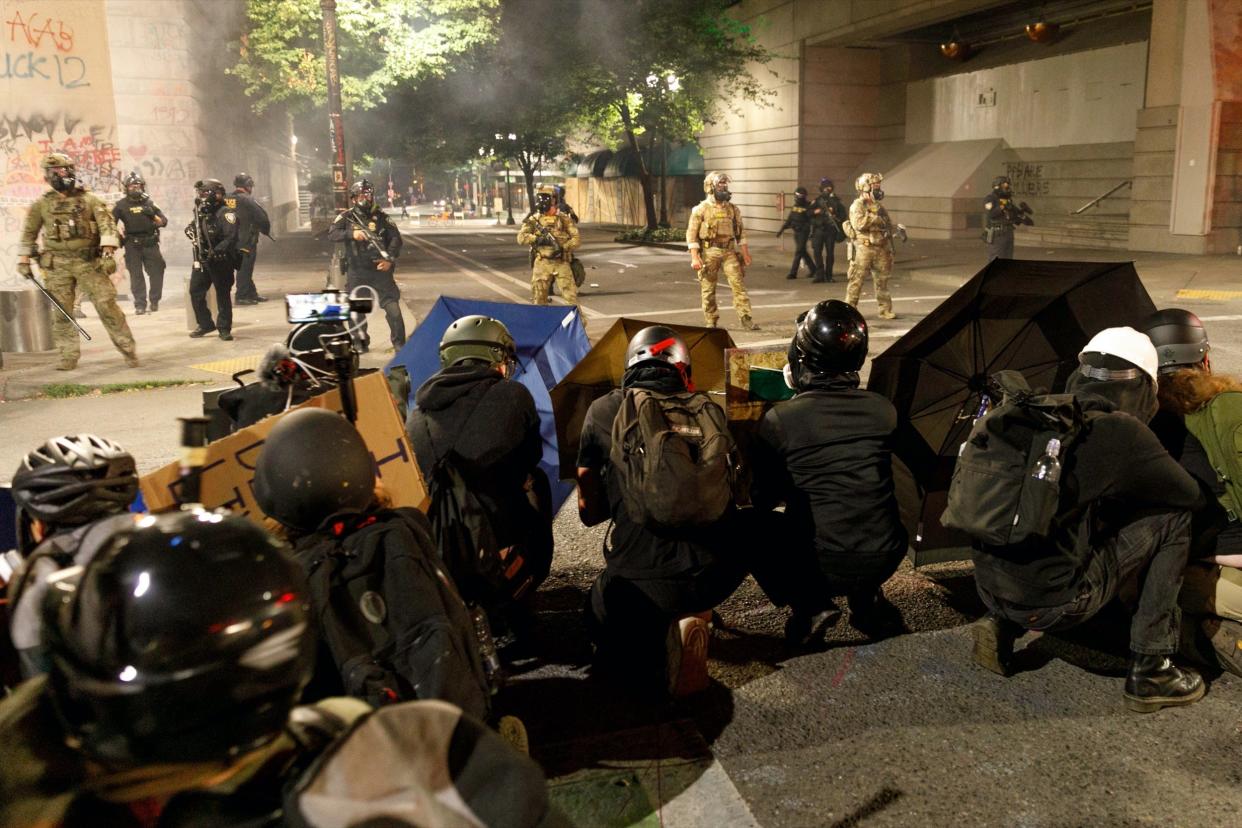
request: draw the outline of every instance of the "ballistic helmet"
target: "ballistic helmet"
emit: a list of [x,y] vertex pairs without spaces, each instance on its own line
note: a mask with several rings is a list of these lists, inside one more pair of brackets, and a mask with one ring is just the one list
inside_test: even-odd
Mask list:
[[253,177],[246,173],[243,172],[236,175],[233,181],[234,187],[249,189],[253,188],[255,183]]
[[819,187],[821,191],[825,189],[831,189],[835,186],[833,180],[825,177],[820,179],[819,183]]
[[795,359],[803,366],[815,374],[840,374],[860,371],[867,355],[869,338],[867,322],[855,307],[838,300],[825,300],[816,304],[801,317],[791,344],[791,363]]
[[374,502],[375,466],[370,452],[353,425],[341,415],[322,409],[302,409],[286,414],[271,430],[258,459],[254,480],[254,492],[257,503],[265,513],[285,526],[302,533],[313,532],[334,515],[344,512],[361,512]]
[[371,197],[374,193],[373,185],[365,178],[355,182],[350,186],[349,193],[351,200],[363,196]]
[[129,173],[123,180],[123,185],[127,190],[131,187],[136,185],[140,188],[145,189],[146,182],[139,172],[135,170]]
[[554,188],[548,185],[541,185],[536,192],[536,207],[539,212],[544,213],[548,212],[557,202],[557,194]]
[[807,199],[808,191],[806,187],[798,186],[794,192],[796,197],[802,199]]
[[75,163],[70,156],[62,152],[52,152],[43,158],[41,165],[44,172],[45,181],[56,191],[61,192],[72,190],[77,186]]
[[860,193],[872,191],[874,189],[879,189],[883,179],[882,175],[878,173],[871,173],[867,172],[858,176],[855,183],[856,191]]
[[221,202],[225,194],[225,188],[222,182],[217,179],[203,179],[195,182],[195,188],[197,195],[199,201],[213,204]]
[[1138,328],[1150,339],[1158,354],[1160,373],[1168,373],[1182,368],[1199,367],[1207,361],[1210,344],[1204,327],[1198,316],[1187,310],[1172,308],[1158,311],[1146,318]]
[[469,315],[454,321],[446,330],[439,345],[440,365],[447,367],[469,360],[477,360],[493,364],[514,364],[517,359],[515,341],[505,325],[498,320],[482,315]]
[[992,190],[1000,190],[1002,186],[1011,186],[1011,182],[1009,176],[996,176],[992,182]]
[[114,765],[226,761],[271,741],[280,734],[311,672],[314,644],[302,571],[273,538],[248,519],[198,509],[148,517],[108,539],[88,565],[65,570],[50,583],[43,607],[43,629],[50,662],[49,684],[52,702],[72,743],[95,760]]
[[665,326],[650,326],[637,332],[628,343],[624,364],[627,369],[644,362],[660,362],[689,369],[691,362],[689,347],[683,337],[672,329]]
[[1156,350],[1148,336],[1130,327],[1115,327],[1102,330],[1093,337],[1079,354],[1080,371],[1084,376],[1101,380],[1122,380],[1136,378],[1140,373],[1148,376],[1153,383],[1157,382],[1158,358]]
[[52,438],[23,458],[12,480],[12,495],[19,509],[27,516],[54,526],[77,526],[126,510],[137,494],[138,482],[134,458],[114,442],[90,433]]
[[730,177],[725,173],[716,171],[712,171],[705,176],[704,183],[704,193],[711,194],[723,187],[726,192],[731,181]]

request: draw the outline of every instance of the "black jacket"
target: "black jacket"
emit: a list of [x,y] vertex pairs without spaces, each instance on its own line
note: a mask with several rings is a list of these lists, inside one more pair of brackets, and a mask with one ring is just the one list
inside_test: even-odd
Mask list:
[[795,398],[772,408],[763,417],[751,457],[754,468],[752,500],[757,508],[770,509],[783,501],[798,544],[813,545],[824,570],[841,576],[865,576],[891,569],[891,561],[907,552],[908,537],[899,519],[891,465],[892,436],[898,421],[893,405],[880,395],[858,388],[856,374],[817,380],[814,386],[797,394]]
[[1075,372],[1067,385],[1067,392],[1075,394],[1087,414],[1085,428],[1063,460],[1061,499],[1050,539],[1017,547],[975,549],[975,579],[981,589],[1011,604],[1035,608],[1057,606],[1075,599],[1082,575],[1095,550],[1114,536],[1125,523],[1144,514],[1201,509],[1206,501],[1198,483],[1167,452],[1145,422],[1155,410],[1155,396],[1146,377],[1126,382],[1089,380]]
[[848,216],[847,208],[835,194],[827,195],[820,194],[812,204],[810,212],[813,226],[817,228],[825,228],[835,224],[838,228]]
[[123,226],[126,240],[137,240],[158,236],[160,225],[155,222],[156,217],[162,220],[162,226],[167,226],[168,221],[166,216],[147,194],[143,193],[139,201],[126,196],[121,198],[113,207],[112,214],[115,220]]
[[424,478],[430,480],[434,466],[446,453],[489,513],[498,542],[504,546],[527,537],[532,521],[537,514],[525,491],[527,480],[536,470],[542,455],[540,422],[531,393],[520,383],[506,380],[491,366],[464,364],[443,369],[427,380],[415,394],[416,407],[407,418],[406,429]]
[[395,263],[403,246],[403,240],[399,229],[383,211],[374,205],[369,211],[364,211],[355,206],[336,218],[330,228],[328,235],[329,240],[344,244],[348,268],[352,271],[374,271],[382,259],[368,241],[355,241],[352,235],[359,223],[375,237],[379,246],[384,249]]
[[779,232],[782,232],[787,229],[793,229],[796,234],[808,234],[811,226],[811,215],[809,211],[809,204],[796,204],[791,207],[787,217]]
[[249,194],[241,190],[236,190],[225,197],[225,206],[235,210],[238,216],[240,246],[245,253],[254,249],[260,234],[270,235],[271,228],[269,216],[260,204]]
[[190,224],[197,234],[199,224],[203,229],[207,238],[201,240],[204,247],[202,253],[210,262],[220,262],[237,259],[240,255],[238,217],[236,212],[222,204],[215,208],[202,204],[198,208],[200,218]]

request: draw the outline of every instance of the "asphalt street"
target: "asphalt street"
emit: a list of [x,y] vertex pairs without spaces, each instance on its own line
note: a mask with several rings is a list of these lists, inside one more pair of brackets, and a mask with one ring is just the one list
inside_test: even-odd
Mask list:
[[[519,663],[501,704],[527,721],[534,755],[554,778],[554,795],[583,825],[954,826],[1236,826],[1242,809],[1242,679],[1215,677],[1204,702],[1144,717],[1126,712],[1120,704],[1125,626],[1110,618],[1072,638],[1027,636],[1023,672],[1006,681],[972,665],[966,623],[981,613],[968,563],[914,569],[905,565],[885,588],[912,632],[874,642],[840,620],[814,652],[790,650],[779,636],[785,619],[749,581],[719,609],[726,628],[713,631],[710,691],[675,706],[640,698],[592,674],[579,614],[586,589],[601,566],[602,527],[586,530],[569,507],[557,516],[555,569],[538,596],[539,658]],[[172,294],[156,315],[130,317],[145,367],[127,371],[94,318],[85,322],[96,335],[73,376],[54,374],[52,355],[6,355],[0,381],[0,485],[8,482],[20,456],[50,434],[90,430],[115,438],[133,449],[144,472],[175,458],[178,416],[195,414],[202,389],[225,384],[236,366],[251,364],[287,330],[280,301],[236,310],[235,342],[187,339],[183,298]],[[529,301],[526,249],[515,244],[514,228],[471,222],[454,227],[405,224],[407,244],[399,272],[409,326],[416,324],[441,294],[505,301]],[[580,297],[593,338],[620,316],[701,324],[697,286],[684,251],[616,244],[605,229],[589,228],[581,254],[588,276]],[[1019,248],[1019,258],[1136,260],[1157,306],[1186,306],[1206,318],[1217,370],[1242,370],[1242,291],[1235,293],[1242,259]],[[844,296],[844,256],[839,253],[835,285],[786,280],[790,242],[759,236],[747,279],[760,331],[738,332],[725,285],[721,289],[721,322],[740,344],[785,344],[797,313],[821,298]],[[983,265],[981,244],[916,242],[900,250],[893,286],[898,319],[872,321],[873,355],[898,337]],[[300,233],[262,249],[256,276],[261,291],[273,297],[323,286],[328,246]],[[68,381],[94,385],[145,379],[187,380],[203,385],[56,400],[39,397],[46,383]],[[861,309],[869,316],[876,306],[868,290]],[[372,366],[389,359],[382,352],[364,358]]]

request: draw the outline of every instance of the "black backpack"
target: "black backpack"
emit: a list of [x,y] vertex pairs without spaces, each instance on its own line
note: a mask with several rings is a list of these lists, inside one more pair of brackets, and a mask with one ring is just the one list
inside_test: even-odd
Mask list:
[[322,640],[337,667],[346,692],[375,706],[414,699],[447,700],[481,719],[488,717],[491,690],[480,657],[471,614],[448,573],[440,566],[425,515],[413,509],[403,508],[348,516],[330,522],[325,530],[297,545],[296,553],[307,574],[313,610]]
[[1000,405],[976,420],[960,451],[949,487],[947,506],[940,520],[944,526],[966,532],[974,541],[992,547],[1009,546],[1048,536],[1058,512],[1062,480],[1035,479],[1032,472],[1052,439],[1060,440],[1059,460],[1063,468],[1084,425],[1083,409],[1072,394],[1034,394],[1020,374],[1007,370],[996,376],[1004,395]]
[[666,394],[644,389],[627,389],[612,427],[610,455],[610,485],[619,486],[629,518],[651,529],[664,530],[709,526],[722,518],[734,501],[736,445],[721,407],[703,392]]

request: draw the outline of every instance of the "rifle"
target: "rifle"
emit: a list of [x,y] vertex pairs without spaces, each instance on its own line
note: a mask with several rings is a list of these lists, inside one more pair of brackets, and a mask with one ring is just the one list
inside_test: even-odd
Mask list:
[[204,221],[204,214],[200,205],[196,205],[194,221],[185,227],[185,234],[191,242],[194,257],[193,268],[197,270],[203,270],[203,263],[210,258],[209,236]]
[[537,237],[535,242],[532,246],[532,250],[537,247],[546,245],[552,247],[554,251],[553,258],[564,258],[564,250],[562,245],[549,230],[548,228],[536,221],[535,225]]
[[38,289],[51,304],[58,311],[73,325],[84,339],[91,341],[92,337],[43,285],[35,276],[28,263],[24,264],[19,263],[18,268],[19,273],[33,282]]
[[347,210],[343,214],[348,222],[365,235],[367,243],[382,261],[393,262],[392,257],[380,243],[376,236],[358,218],[351,210]]

